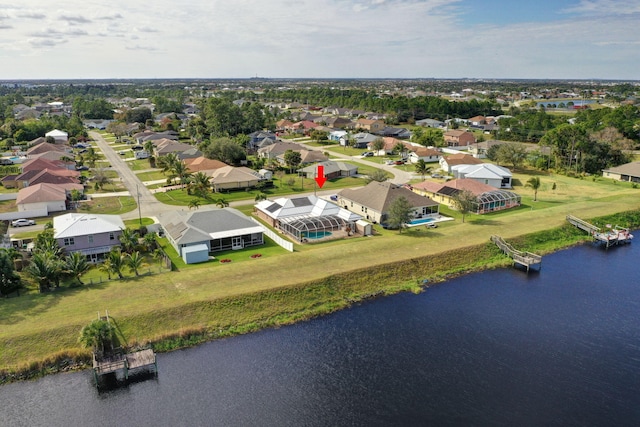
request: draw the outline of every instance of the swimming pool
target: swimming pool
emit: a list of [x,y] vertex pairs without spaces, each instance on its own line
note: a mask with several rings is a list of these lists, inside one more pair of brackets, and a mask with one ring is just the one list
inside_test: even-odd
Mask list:
[[303,236],[309,239],[318,239],[330,236],[332,235],[332,233],[328,231],[320,231],[316,232],[310,232]]
[[418,219],[415,219],[408,223],[410,224],[407,225],[420,225],[436,221],[432,218],[422,218]]

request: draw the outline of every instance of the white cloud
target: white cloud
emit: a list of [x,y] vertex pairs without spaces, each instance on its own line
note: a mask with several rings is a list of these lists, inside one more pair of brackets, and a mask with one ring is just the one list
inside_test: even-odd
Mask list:
[[96,0],[59,0],[52,6],[49,0],[31,0],[28,6],[0,5],[0,61],[11,53],[0,78],[76,77],[77,65],[71,60],[53,68],[40,66],[61,56],[82,62],[83,77],[244,77],[254,75],[277,77],[539,77],[575,78],[582,77],[631,78],[640,64],[640,59],[634,52],[640,39],[637,22],[638,2],[629,0],[584,0],[565,12],[566,20],[501,26],[464,24],[461,18],[463,3],[459,0],[236,0],[194,0],[178,5],[173,1],[157,0],[151,7],[143,2],[116,0],[107,3]]

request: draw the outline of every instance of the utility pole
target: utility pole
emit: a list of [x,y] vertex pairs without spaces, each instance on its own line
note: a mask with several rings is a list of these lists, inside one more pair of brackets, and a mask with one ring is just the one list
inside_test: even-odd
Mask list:
[[139,225],[142,226],[141,214],[140,195],[138,184],[136,184],[137,202],[138,206],[139,218]]

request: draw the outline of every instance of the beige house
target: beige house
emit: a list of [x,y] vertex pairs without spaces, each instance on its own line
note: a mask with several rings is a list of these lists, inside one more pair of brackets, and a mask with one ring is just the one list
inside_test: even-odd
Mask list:
[[214,170],[211,175],[212,179],[213,191],[218,192],[228,190],[236,190],[256,187],[262,178],[257,172],[252,169],[245,167],[239,167],[227,166]]
[[640,162],[633,162],[625,164],[619,166],[603,170],[603,177],[621,181],[632,182],[640,182]]
[[475,136],[471,132],[464,130],[450,130],[444,133],[444,140],[446,144],[450,147],[461,147],[470,145],[476,143]]
[[355,127],[360,129],[364,129],[368,131],[373,133],[382,131],[385,126],[385,122],[382,120],[370,119],[360,118],[355,123]]
[[439,204],[435,201],[427,197],[415,193],[409,189],[389,182],[381,182],[373,181],[366,186],[355,189],[346,189],[341,191],[338,195],[338,204],[346,209],[359,214],[369,221],[385,224],[387,219],[389,207],[400,197],[405,197],[413,208],[413,216],[416,218],[421,218],[426,216],[439,214]]

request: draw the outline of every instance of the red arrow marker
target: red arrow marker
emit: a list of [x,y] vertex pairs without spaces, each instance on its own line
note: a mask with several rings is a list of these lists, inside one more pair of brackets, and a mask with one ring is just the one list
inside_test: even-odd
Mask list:
[[317,175],[315,179],[316,183],[318,184],[319,188],[322,188],[327,179],[326,178],[324,174],[324,166],[322,165],[318,165],[317,168]]

